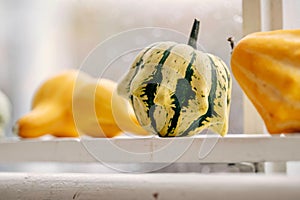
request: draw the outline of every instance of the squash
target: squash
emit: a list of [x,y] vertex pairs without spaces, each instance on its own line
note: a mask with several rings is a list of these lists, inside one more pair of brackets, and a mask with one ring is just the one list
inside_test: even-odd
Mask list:
[[75,137],[79,136],[74,123],[72,113],[72,94],[75,81],[78,75],[76,71],[69,71],[52,77],[42,84],[39,89],[35,92],[32,103],[32,110],[27,114],[21,117],[16,123],[14,127],[14,132],[18,134],[20,137],[27,138],[39,137],[47,134],[51,134],[57,136]]
[[225,63],[218,57],[211,54],[196,50],[197,39],[199,28],[199,21],[195,20],[193,25],[188,44],[180,44],[173,42],[160,42],[152,44],[141,51],[135,59],[129,71],[118,85],[118,93],[125,98],[131,103],[140,124],[148,131],[161,137],[188,136],[196,134],[205,128],[209,128],[223,136],[228,132],[228,118],[230,106],[231,86],[231,82],[230,73]]
[[6,94],[0,90],[0,138],[5,136],[5,130],[7,127],[11,119],[11,116],[12,106],[10,101]]
[[249,98],[264,121],[269,133],[274,134],[300,132],[300,44],[300,30],[276,30],[274,31],[252,33],[240,40],[233,50],[231,61],[232,71],[236,79],[245,93]]
[[[48,134],[59,137],[77,137],[84,134],[96,137],[113,137],[120,134],[123,130],[116,122],[121,119],[114,118],[112,108],[113,106],[117,106],[118,109],[115,110],[115,115],[123,120],[126,119],[128,124],[125,128],[128,132],[132,126],[136,129],[132,130],[141,133],[147,132],[134,122],[135,116],[128,112],[128,103],[122,101],[122,97],[114,96],[115,99],[121,98],[117,105],[113,105],[116,100],[112,101],[112,94],[116,87],[116,83],[105,79],[100,79],[99,83],[87,74],[76,70],[70,70],[50,78],[43,83],[35,93],[32,103],[32,110],[27,114],[21,117],[14,126],[14,130],[20,137],[27,138],[39,137]],[[92,110],[87,112],[90,108]]]
[[148,135],[149,133],[140,126],[136,118],[131,105],[116,93],[117,83],[103,78],[98,80],[93,79],[81,86],[75,87],[73,99],[73,114],[76,125],[80,131],[87,135],[95,137],[114,137],[124,132],[128,132],[137,135]]

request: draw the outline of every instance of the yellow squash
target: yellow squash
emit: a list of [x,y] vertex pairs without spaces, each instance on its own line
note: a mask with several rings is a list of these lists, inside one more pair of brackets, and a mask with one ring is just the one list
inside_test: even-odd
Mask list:
[[116,91],[117,83],[107,79],[102,79],[98,80],[92,79],[84,84],[75,87],[73,101],[73,112],[75,123],[79,130],[84,134],[95,137],[113,137],[123,132],[129,132],[138,135],[149,135],[139,124],[136,118],[133,110],[129,103],[122,97],[118,95]]
[[232,54],[231,63],[232,71],[235,77],[246,94],[252,102],[263,119],[268,130],[272,134],[300,132],[300,30],[276,30],[278,31],[260,32],[251,34],[242,39],[234,49]]
[[[50,78],[42,84],[35,94],[32,103],[32,110],[17,121],[14,128],[15,132],[20,136],[26,138],[30,138],[42,136],[48,134],[60,137],[77,137],[81,134],[85,134],[97,137],[112,137],[117,135],[124,131],[140,134],[147,134],[146,131],[139,126],[133,112],[129,112],[130,107],[121,97],[113,95],[116,83],[105,79],[102,79],[98,82],[85,73],[74,70],[70,70]],[[127,123],[125,127],[119,126],[116,122],[122,119]],[[118,104],[113,105],[120,97]],[[117,100],[112,101],[112,97]],[[114,105],[117,108],[113,110]]]

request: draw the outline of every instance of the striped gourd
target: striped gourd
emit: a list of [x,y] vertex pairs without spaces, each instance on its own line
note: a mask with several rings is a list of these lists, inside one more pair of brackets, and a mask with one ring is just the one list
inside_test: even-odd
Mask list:
[[150,132],[157,134],[161,137],[186,136],[197,134],[202,130],[208,128],[218,133],[223,136],[227,133],[231,88],[231,81],[230,74],[225,63],[219,58],[211,54],[205,53],[196,49],[196,43],[199,26],[199,21],[195,20],[188,45],[171,42],[161,42],[150,45],[141,51],[137,56],[128,73],[118,85],[118,92],[130,101],[133,107],[138,120],[143,127]]

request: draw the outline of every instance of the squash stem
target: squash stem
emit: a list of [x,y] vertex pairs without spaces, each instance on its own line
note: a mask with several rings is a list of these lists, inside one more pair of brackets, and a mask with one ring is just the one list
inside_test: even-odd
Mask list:
[[229,37],[227,40],[230,44],[231,50],[231,54],[233,50],[235,45],[234,40],[234,38],[233,37]]
[[200,21],[196,19],[194,19],[194,21],[190,35],[188,43],[188,45],[192,46],[195,49],[197,49],[197,42],[199,30],[200,25]]

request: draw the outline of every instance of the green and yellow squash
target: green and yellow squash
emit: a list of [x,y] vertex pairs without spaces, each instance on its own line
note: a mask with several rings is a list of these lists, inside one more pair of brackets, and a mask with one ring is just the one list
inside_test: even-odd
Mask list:
[[131,102],[138,120],[141,125],[148,131],[161,137],[188,136],[197,134],[204,129],[208,128],[218,133],[223,136],[226,135],[228,128],[228,119],[230,103],[231,87],[231,80],[229,71],[226,65],[221,59],[216,56],[196,50],[197,38],[199,27],[199,21],[195,19],[188,45],[171,42],[159,42],[151,45],[142,50],[137,56],[128,73],[121,81],[118,85],[118,90],[119,94],[126,98]]

